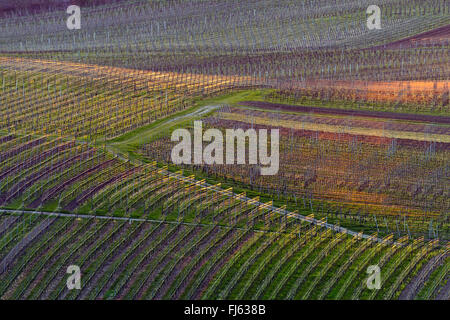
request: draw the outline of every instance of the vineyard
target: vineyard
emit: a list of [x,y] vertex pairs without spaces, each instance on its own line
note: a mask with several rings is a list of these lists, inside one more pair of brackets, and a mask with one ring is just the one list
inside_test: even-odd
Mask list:
[[[204,165],[196,170],[244,185],[257,192],[269,194],[277,199],[286,199],[290,201],[293,209],[306,214],[312,213],[326,217],[337,217],[346,215],[348,219],[358,219],[362,216],[371,221],[364,226],[376,227],[380,231],[376,218],[386,231],[399,229],[398,223],[405,229],[405,223],[408,218],[408,233],[421,231],[426,238],[430,230],[430,224],[434,224],[433,233],[440,232],[443,239],[448,239],[449,190],[448,186],[449,147],[447,126],[387,121],[376,121],[367,117],[359,117],[357,112],[350,118],[339,118],[312,113],[299,114],[261,111],[252,109],[224,107],[216,111],[214,115],[204,119],[204,123],[211,128],[239,128],[244,130],[276,127],[281,129],[279,174],[272,176],[260,176],[257,165],[218,165],[212,166]],[[140,152],[150,158],[170,163],[172,147],[176,144],[167,137],[163,137],[141,147]],[[270,104],[242,102],[242,104],[268,107]],[[284,105],[271,105],[278,108],[295,109]],[[327,111],[319,108],[318,113]],[[185,165],[192,169],[197,166]]]
[[99,139],[110,139],[185,109],[195,96],[205,96],[235,87],[248,85],[246,78],[209,76],[181,73],[150,72],[73,63],[11,58],[0,58],[2,84],[0,129],[9,132],[19,131],[23,133],[32,132],[47,134],[70,136],[76,138],[92,140]]
[[[81,2],[81,29],[69,29],[65,4],[43,0],[40,4],[0,5],[0,300],[342,300],[449,300],[450,154],[449,63],[450,9],[448,0],[375,0],[381,10],[382,30],[369,30],[366,9],[373,1],[261,1],[151,1],[129,0]],[[175,164],[171,157],[176,142],[170,137],[176,128],[193,133],[195,120],[202,120],[204,129],[279,130],[279,169],[276,175],[262,175],[259,164]],[[381,269],[381,285],[376,291],[367,286],[368,268],[375,265]],[[81,269],[81,288],[69,289],[67,267],[76,265]]]
[[[1,217],[1,239],[2,253],[0,293],[3,299],[212,299],[220,298],[237,299],[354,299],[377,298],[386,299],[397,298],[402,284],[409,280],[411,271],[427,265],[438,257],[439,264],[448,263],[448,252],[437,248],[435,242],[425,242],[419,239],[408,245],[403,237],[395,245],[387,238],[377,242],[375,236],[368,239],[353,237],[316,225],[292,223],[296,220],[287,218],[282,224],[276,223],[276,217],[255,213],[249,208],[246,213],[238,215],[252,216],[262,225],[260,230],[238,228],[240,218],[226,227],[219,224],[194,224],[181,221],[175,222],[163,221],[104,219],[98,217],[84,218],[33,214],[5,215]],[[374,293],[366,288],[363,270],[374,261],[381,261],[388,272],[384,280],[383,290]],[[66,290],[64,275],[66,271],[57,267],[71,261],[83,267],[85,280],[84,289],[77,291]],[[413,297],[423,295],[431,298],[448,293],[438,277],[432,277],[423,288],[417,288],[409,294]],[[233,219],[233,203],[227,207],[215,210],[215,215]]]

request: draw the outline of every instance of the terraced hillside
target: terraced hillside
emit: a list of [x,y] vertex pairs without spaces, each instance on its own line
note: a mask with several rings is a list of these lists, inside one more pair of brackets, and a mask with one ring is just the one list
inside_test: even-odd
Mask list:
[[[62,5],[0,7],[0,235],[0,300],[25,299],[88,300],[101,299],[238,299],[335,300],[344,299],[449,299],[449,169],[450,121],[448,84],[450,79],[449,44],[450,7],[448,1],[380,0],[383,30],[368,30],[366,10],[373,0],[297,1],[155,1],[123,0],[82,5],[80,30],[70,30],[64,21],[68,16]],[[203,122],[205,129],[280,129],[279,172],[272,176],[261,176],[259,165],[177,165],[170,160],[174,144],[170,137],[174,129],[192,129],[195,119]],[[81,289],[67,288],[68,266],[81,267]],[[368,289],[368,266],[381,268],[381,287],[376,290]]]
[[[438,268],[448,268],[448,250],[436,248],[434,242],[425,243],[419,239],[409,244],[401,240],[394,244],[388,239],[377,243],[374,239],[360,239],[317,226],[293,223],[294,219],[287,219],[282,225],[271,217],[265,218],[265,227],[259,230],[238,227],[238,223],[224,227],[219,224],[194,224],[183,222],[128,220],[95,217],[81,218],[24,213],[20,215],[2,214],[0,221],[2,255],[0,257],[1,299],[213,299],[217,298],[238,299],[341,299],[389,299],[398,297],[407,282],[426,264],[446,254],[446,258],[439,260]],[[417,296],[448,298],[450,294],[437,275],[433,275],[414,289]],[[381,291],[371,291],[366,288],[365,267],[379,260],[386,271]],[[83,271],[83,290],[67,290],[65,275],[69,264],[79,265]],[[275,226],[280,229],[271,231]]]
[[[364,220],[364,226],[388,233],[393,230],[397,233],[429,237],[430,224],[444,239],[448,239],[448,198],[449,132],[445,122],[448,117],[430,116],[427,122],[427,116],[411,114],[286,105],[255,101],[251,102],[239,102],[246,107],[221,107],[203,121],[204,129],[217,128],[224,131],[228,128],[239,128],[245,130],[280,129],[280,161],[279,174],[272,176],[260,176],[258,165],[184,165],[184,167],[217,177],[219,181],[245,186],[255,192],[291,202],[290,208],[306,215],[312,213],[324,217],[342,220]],[[171,163],[171,150],[178,143],[171,141],[170,136],[162,136],[140,148],[138,152],[151,159]],[[223,143],[224,151],[227,144]]]
[[0,129],[9,132],[18,130],[23,133],[32,132],[44,134],[62,135],[91,141],[97,139],[111,139],[187,108],[196,96],[206,96],[235,87],[244,86],[249,84],[245,77],[228,77],[207,76],[196,74],[140,71],[131,69],[106,67],[76,63],[35,60],[8,57],[0,58],[1,76],[1,90]]
[[[63,143],[57,138],[46,142],[25,137],[19,147],[12,150],[6,148],[20,138],[5,135],[2,139],[4,178],[3,190],[12,190],[2,193],[2,201],[20,204],[20,208],[36,208],[34,212],[15,210],[3,211],[0,231],[3,256],[1,256],[2,298],[49,298],[66,299],[123,298],[127,299],[144,298],[368,298],[395,298],[400,294],[403,283],[415,275],[421,266],[436,255],[443,254],[448,249],[439,249],[438,243],[419,240],[409,243],[403,238],[392,244],[392,235],[383,240],[351,234],[326,223],[290,213],[274,211],[272,203],[262,204],[258,198],[250,199],[193,179],[169,172],[152,164],[142,167],[114,158],[108,160],[105,154],[95,149],[73,143]],[[364,270],[374,259],[381,259],[389,268],[388,287],[374,295],[366,292]],[[75,293],[66,289],[64,274],[69,263],[79,265],[83,268],[84,289]],[[50,209],[56,211],[77,212],[81,215],[43,212]],[[17,194],[28,195],[20,200],[13,198]],[[11,187],[7,184],[15,180],[22,181]],[[21,168],[20,177],[12,176]],[[436,286],[425,281],[426,288]],[[64,147],[68,149],[64,152],[56,153]]]

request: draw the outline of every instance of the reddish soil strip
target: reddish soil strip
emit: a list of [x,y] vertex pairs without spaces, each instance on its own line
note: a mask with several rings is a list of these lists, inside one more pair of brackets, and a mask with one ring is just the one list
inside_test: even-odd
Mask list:
[[0,175],[0,179],[1,181],[4,177],[28,168],[39,163],[52,156],[74,146],[76,142],[70,142],[65,144],[59,145],[54,148],[50,149],[24,161],[6,169]]
[[141,169],[139,168],[134,168],[111,178],[98,185],[86,190],[69,203],[64,209],[65,210],[71,211],[78,207],[80,205],[87,201],[87,200],[102,189],[108,185],[113,183],[121,179],[125,178],[134,173],[139,171]]
[[450,281],[448,278],[447,281],[444,287],[440,289],[437,295],[436,296],[436,300],[448,300],[450,297]]
[[6,135],[8,136],[4,136],[0,137],[0,144],[7,142],[13,139],[14,138],[16,137],[13,135]]
[[[2,297],[4,300],[11,299],[13,295],[18,288],[26,279],[33,270],[38,267],[38,263],[47,255],[48,255],[53,246],[48,244],[35,247],[36,239],[32,245],[29,250],[35,250],[34,254],[27,262],[23,267],[16,277],[11,283],[7,290]],[[76,224],[72,222],[68,229],[56,231],[52,236],[53,243],[59,242],[66,235],[65,231],[69,230],[73,230]],[[27,287],[23,288],[22,295],[17,298],[19,299],[23,299],[25,291],[30,290],[30,287],[34,279],[30,279]]]
[[[110,235],[108,241],[103,237],[99,238],[98,242],[101,242],[100,246],[98,247],[86,257],[86,259],[80,267],[81,270],[85,270],[90,269],[97,259],[99,259],[108,248],[110,246],[116,242],[118,238],[125,236],[127,231],[130,226],[128,223],[124,223],[116,229],[111,232],[114,232]],[[65,299],[68,295],[72,293],[67,289],[67,287],[64,287],[64,291],[60,293],[58,299]],[[104,235],[109,236],[108,235],[109,232]]]
[[138,255],[142,253],[145,248],[151,245],[152,242],[160,236],[162,232],[166,231],[167,227],[167,224],[160,224],[157,228],[157,230],[154,230],[150,236],[139,246],[135,248],[131,254],[127,256],[127,258],[120,263],[120,265],[111,276],[111,277],[101,290],[99,297],[103,298],[107,292],[115,282],[120,275],[124,273],[125,270],[128,266]]
[[200,261],[198,261],[189,273],[181,283],[175,292],[173,297],[170,299],[174,300],[178,300],[184,292],[186,288],[202,266],[217,253],[218,250],[231,241],[233,237],[236,233],[236,229],[233,229],[229,232],[228,232],[224,238],[220,239],[220,241],[212,246],[205,254]]
[[[283,127],[275,127],[280,130],[280,134],[286,136],[293,135],[299,137],[315,138],[320,139],[346,142],[355,141],[377,145],[386,145],[391,144],[394,139],[385,137],[362,135],[357,135],[345,133],[334,133],[319,131],[305,130],[301,130]],[[245,130],[252,127],[255,129],[270,129],[271,127],[264,125],[256,124],[252,124],[245,122],[236,121],[232,120],[220,119],[220,127],[231,128],[241,128]],[[397,145],[400,146],[426,149],[430,147],[430,142],[407,139],[396,138],[395,140]],[[443,151],[450,150],[450,143],[434,142],[433,145],[436,150]],[[209,118],[204,120],[204,123],[210,123],[217,126],[218,120]]]
[[33,290],[37,287],[35,286],[42,285],[43,278],[47,275],[47,271],[52,267],[69,248],[69,243],[78,239],[80,235],[84,233],[89,228],[89,224],[85,223],[82,227],[77,233],[66,239],[67,234],[72,232],[78,227],[79,223],[76,219],[64,233],[58,240],[58,243],[64,242],[67,244],[59,248],[52,256],[49,257],[49,258],[35,277],[29,285],[20,299],[28,299]]
[[15,245],[15,247],[10,250],[0,263],[0,274],[7,269],[9,265],[28,245],[32,243],[32,241],[51,226],[58,218],[50,217],[43,221],[36,227],[31,230],[20,242]]
[[5,218],[1,220],[3,221],[2,224],[0,226],[0,238],[18,219],[18,217],[14,216],[8,216]]
[[374,46],[369,49],[387,49],[400,48],[398,47],[404,48],[408,46],[412,46],[418,43],[424,42],[425,43],[430,40],[434,40],[443,41],[444,39],[448,41],[450,38],[450,24],[445,26],[441,27],[419,34],[415,35],[396,41],[384,45]]
[[166,246],[171,242],[175,240],[178,235],[185,229],[184,225],[179,224],[173,232],[171,233],[169,237],[165,237],[163,241],[154,247],[150,252],[149,251],[143,261],[134,269],[132,275],[124,285],[119,291],[116,296],[116,299],[123,299],[126,294],[130,291],[136,280],[142,273],[144,273],[147,266],[164,248]]
[[443,263],[445,263],[445,258],[449,255],[448,253],[433,257],[420,271],[407,285],[400,295],[398,300],[412,300],[417,294],[430,276],[433,271]]
[[93,287],[98,286],[98,282],[105,273],[109,268],[116,260],[121,258],[128,248],[142,236],[146,230],[146,224],[142,222],[140,226],[139,226],[129,234],[124,235],[127,239],[122,243],[114,250],[110,254],[105,261],[101,264],[87,284],[85,283],[81,291],[77,297],[78,300],[85,300],[88,294],[92,291]]
[[11,149],[0,154],[0,162],[29,149],[46,142],[46,138],[38,138],[40,139],[33,140],[19,146],[13,149]]
[[[176,259],[177,254],[181,254],[181,251],[186,244],[191,242],[202,231],[202,227],[198,226],[193,230],[191,231],[181,239],[178,243],[164,258],[153,270],[150,275],[146,280],[144,284],[133,298],[134,299],[141,300],[147,294],[150,287],[155,281],[157,276],[158,276],[163,272],[165,267],[171,260]],[[173,279],[169,277],[165,281],[170,281]]]
[[182,260],[176,265],[172,271],[164,280],[161,286],[157,291],[154,298],[158,300],[162,299],[169,289],[173,282],[176,278],[187,266],[191,260],[195,257],[205,248],[207,244],[211,243],[216,236],[219,228],[215,227],[208,236],[207,236],[199,243],[195,247],[191,247],[188,252],[186,252]]
[[56,163],[49,167],[45,167],[38,171],[33,173],[20,181],[11,187],[7,194],[2,194],[0,197],[0,204],[8,203],[10,201],[21,194],[25,190],[31,186],[36,182],[48,176],[60,168],[69,166],[82,157],[85,159],[90,155],[94,153],[93,149],[88,151],[82,154],[77,155],[71,158],[64,160],[64,159]]
[[[51,294],[55,291],[62,280],[67,274],[64,266],[61,265],[65,258],[66,263],[72,264],[72,261],[76,261],[84,252],[93,246],[98,239],[100,237],[105,233],[112,228],[112,224],[110,222],[104,225],[100,229],[98,226],[98,221],[94,221],[85,232],[78,232],[76,240],[72,241],[70,245],[64,248],[64,251],[60,254],[63,260],[57,259],[58,266],[52,265],[52,268],[58,269],[57,273],[54,276],[47,284],[45,289],[41,293],[38,299],[43,300],[48,300]],[[92,229],[95,229],[95,234],[93,235],[76,251],[71,252],[73,247],[79,242],[82,241],[85,235],[93,231]],[[66,255],[71,254],[68,256]]]
[[250,111],[237,108],[230,108],[227,112],[235,114],[243,114],[246,118],[253,117],[269,118],[273,119],[275,123],[282,120],[287,121],[293,121],[322,124],[337,126],[368,128],[382,130],[390,130],[416,132],[422,133],[446,135],[450,135],[450,127],[425,124],[421,124],[395,121],[395,122],[380,120],[382,121],[362,120],[358,118],[348,117],[343,118],[341,117],[335,118],[337,117],[323,116],[319,117],[314,115],[300,115],[271,113],[269,112],[253,110]]
[[348,116],[367,117],[386,119],[405,120],[424,122],[429,122],[446,124],[450,124],[450,117],[444,116],[425,115],[401,113],[390,112],[374,111],[362,110],[344,109],[303,106],[281,104],[275,103],[255,101],[243,101],[238,104],[245,106],[254,107],[262,109],[288,111],[310,113],[327,114]]
[[63,191],[67,187],[77,181],[96,172],[106,168],[111,165],[116,159],[112,159],[107,161],[106,161],[96,165],[84,171],[76,176],[53,188],[37,199],[30,204],[30,208],[35,208]]
[[188,296],[188,299],[195,300],[200,299],[208,287],[209,284],[222,267],[231,259],[234,254],[239,251],[246,242],[253,236],[253,232],[249,232],[245,237],[245,238],[240,240],[238,244],[234,247],[229,249],[227,253],[223,259],[216,262],[214,266],[210,269],[198,288],[194,293],[192,298]]

